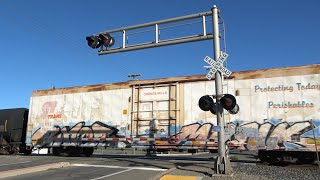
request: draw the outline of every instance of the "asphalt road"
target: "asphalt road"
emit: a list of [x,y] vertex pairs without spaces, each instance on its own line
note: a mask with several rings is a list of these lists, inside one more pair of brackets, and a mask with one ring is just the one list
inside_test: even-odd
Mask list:
[[[142,180],[147,179],[156,179],[172,169],[186,165],[195,165],[199,164],[199,167],[203,167],[204,163],[207,168],[213,166],[213,154],[207,153],[199,153],[201,154],[190,155],[192,154],[179,155],[171,154],[154,157],[150,157],[142,155],[95,155],[91,157],[60,157],[49,155],[35,155],[25,156],[21,155],[13,156],[0,156],[0,176],[7,174],[12,175],[16,173],[21,175],[7,177],[4,179],[19,179],[23,180],[46,179],[52,180],[59,179],[90,179],[94,180],[101,179],[117,179],[121,180],[136,179]],[[55,166],[56,167],[51,166],[60,162],[64,162],[69,164],[63,167]],[[234,159],[252,159],[252,156],[242,155]],[[186,175],[190,174],[194,175],[189,170],[184,173]]]
[[66,180],[79,179],[84,179],[88,180],[89,179],[93,180],[104,179],[141,179],[149,179],[156,175],[160,171],[154,170],[139,170],[131,168],[109,168],[108,166],[104,167],[95,167],[85,166],[81,167],[73,166],[57,169],[51,169],[44,172],[33,173],[9,178],[8,179],[16,180],[35,179],[46,179],[51,180],[62,179]]

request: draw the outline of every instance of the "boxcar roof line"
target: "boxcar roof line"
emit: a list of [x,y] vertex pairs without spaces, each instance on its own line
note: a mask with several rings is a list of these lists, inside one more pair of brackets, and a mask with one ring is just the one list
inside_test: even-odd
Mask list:
[[[193,75],[191,76],[185,76],[164,78],[144,80],[140,80],[123,82],[112,83],[106,84],[101,84],[81,86],[77,86],[64,88],[60,88],[44,90],[36,90],[32,92],[32,97],[41,96],[52,95],[65,94],[78,93],[100,91],[118,89],[125,89],[135,85],[159,84],[175,82],[179,82],[181,83],[186,82],[203,81],[207,81],[204,75]],[[259,70],[254,70],[235,72],[228,79],[242,80],[246,79],[269,78],[287,76],[293,76],[313,74],[320,74],[320,64],[313,64],[315,65],[300,66],[280,68],[263,69]]]

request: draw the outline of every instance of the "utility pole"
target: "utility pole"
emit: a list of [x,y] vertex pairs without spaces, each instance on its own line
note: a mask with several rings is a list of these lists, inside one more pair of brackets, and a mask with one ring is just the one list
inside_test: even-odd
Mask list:
[[[217,112],[217,123],[219,127],[220,125],[220,132],[218,132],[218,156],[215,161],[215,169],[216,174],[231,174],[232,170],[230,161],[226,152],[226,147],[224,135],[224,124],[225,126],[224,118],[223,109],[220,103],[220,99],[223,95],[222,76],[220,71],[216,71],[215,76],[215,88],[216,92]],[[217,62],[221,54],[220,47],[220,42],[219,21],[219,12],[218,8],[214,5],[212,9],[212,16],[213,24],[212,22],[213,34],[213,46],[214,60]]]

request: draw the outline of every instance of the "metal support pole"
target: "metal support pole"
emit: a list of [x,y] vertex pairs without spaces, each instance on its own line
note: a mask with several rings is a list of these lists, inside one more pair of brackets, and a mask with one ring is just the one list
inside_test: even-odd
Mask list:
[[156,28],[156,32],[155,43],[158,43],[159,41],[159,29],[158,24],[155,25]]
[[207,35],[206,30],[206,17],[204,16],[202,16],[203,30],[203,36],[206,36]]
[[[215,172],[218,174],[231,174],[232,169],[231,168],[230,159],[229,161],[228,156],[226,153],[226,148],[224,134],[224,125],[225,125],[224,121],[223,108],[221,107],[220,100],[222,93],[223,95],[222,76],[221,74],[218,70],[215,74],[215,86],[216,92],[217,114],[217,123],[219,127],[220,125],[220,132],[218,132],[218,157],[216,158],[215,167]],[[219,13],[217,6],[213,6],[212,11],[212,16],[213,24],[212,22],[213,30],[213,39],[214,55],[214,59],[216,62],[219,58],[221,53],[220,48],[220,42],[219,23],[218,13]]]
[[123,43],[122,48],[125,48],[126,46],[126,32],[127,31],[123,30]]
[[[166,46],[185,43],[189,42],[193,42],[207,40],[214,38],[212,34],[206,32],[206,16],[212,16],[212,11],[208,12],[204,12],[191,15],[184,16],[163,20],[152,22],[136,25],[105,31],[100,33],[106,34],[122,32],[123,34],[123,42],[122,46],[114,47],[113,48],[109,47],[105,50],[101,48],[101,49],[98,53],[99,55],[103,55],[122,52],[126,52],[136,50]],[[165,39],[160,40],[160,25],[164,25],[169,23],[182,21],[191,19],[195,19],[198,18],[202,18],[202,23],[203,29],[202,33],[196,33],[193,35],[169,39],[163,38]],[[154,39],[150,40],[146,40],[145,42],[128,45],[128,43],[125,44],[125,40],[127,39],[130,34],[128,31],[142,28],[151,27],[151,26],[155,28],[153,31],[155,32]]]

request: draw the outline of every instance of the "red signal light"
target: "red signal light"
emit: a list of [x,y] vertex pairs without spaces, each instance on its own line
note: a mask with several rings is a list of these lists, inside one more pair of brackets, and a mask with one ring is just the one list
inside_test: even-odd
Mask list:
[[112,47],[110,46],[114,45],[115,41],[113,37],[109,36],[111,35],[107,33],[105,34],[100,34],[99,37],[101,40],[103,45],[107,47]]
[[225,94],[220,100],[221,105],[224,109],[228,110],[232,110],[236,105],[237,104],[236,101],[235,97],[233,95],[229,94]]

